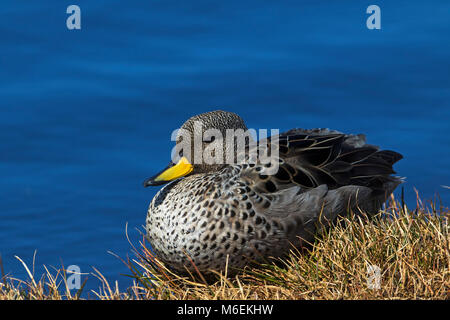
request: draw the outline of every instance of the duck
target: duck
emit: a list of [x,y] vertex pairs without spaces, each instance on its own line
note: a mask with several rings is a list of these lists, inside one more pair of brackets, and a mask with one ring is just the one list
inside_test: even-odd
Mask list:
[[[367,144],[365,134],[346,134],[330,129],[305,129],[297,128],[259,139],[257,144],[274,153],[270,161],[262,161],[254,151],[255,139],[250,135],[245,136],[243,149],[237,150],[237,139],[224,138],[231,132],[248,133],[244,120],[236,113],[218,110],[196,115],[188,119],[178,130],[172,159],[167,167],[144,182],[144,187],[165,185],[156,193],[149,206],[146,219],[146,236],[156,257],[175,272],[200,272],[206,274],[227,269],[228,274],[237,273],[250,264],[284,256],[293,248],[302,248],[314,242],[322,227],[329,228],[338,217],[347,215],[351,212],[370,217],[376,214],[396,187],[403,182],[403,178],[394,175],[393,165],[404,157],[395,151],[381,150],[378,146]],[[207,150],[215,159],[199,159]],[[233,152],[237,153],[227,161],[216,161]]]

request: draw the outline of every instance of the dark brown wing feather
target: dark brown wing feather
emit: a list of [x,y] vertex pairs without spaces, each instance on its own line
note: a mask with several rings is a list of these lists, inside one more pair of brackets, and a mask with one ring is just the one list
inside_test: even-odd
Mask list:
[[298,185],[305,189],[314,188],[325,183],[330,190],[347,185],[355,185],[369,187],[374,191],[385,192],[385,185],[399,180],[391,175],[395,173],[392,167],[394,163],[402,159],[402,155],[396,152],[387,150],[381,150],[376,146],[365,144],[365,135],[348,135],[327,129],[314,129],[310,130],[294,129],[279,135],[280,168],[274,176],[263,176],[264,180],[263,186],[267,185],[266,190],[277,190],[293,183]]

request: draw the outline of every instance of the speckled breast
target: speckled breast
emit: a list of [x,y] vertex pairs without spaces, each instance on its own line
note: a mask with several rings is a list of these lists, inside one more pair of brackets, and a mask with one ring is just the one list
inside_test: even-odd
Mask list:
[[[286,246],[286,242],[280,241],[276,223],[257,213],[248,194],[249,188],[239,180],[238,168],[228,168],[214,174],[199,174],[172,182],[159,191],[150,204],[146,222],[148,238],[156,255],[165,263],[173,268],[183,271],[187,268],[194,270],[192,263],[201,271],[223,269],[227,263],[230,269],[243,267],[251,259],[267,254],[270,249],[279,250],[278,246]],[[275,240],[276,246],[269,244]]]

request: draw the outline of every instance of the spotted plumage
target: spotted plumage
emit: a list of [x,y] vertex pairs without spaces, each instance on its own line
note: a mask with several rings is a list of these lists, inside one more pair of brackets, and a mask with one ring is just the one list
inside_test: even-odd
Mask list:
[[[231,165],[194,165],[194,170],[182,178],[172,181],[160,190],[150,204],[146,221],[147,235],[155,254],[170,267],[179,271],[194,270],[193,263],[202,272],[224,269],[227,263],[231,271],[242,268],[251,261],[281,256],[294,246],[299,247],[313,240],[320,225],[327,225],[339,215],[346,214],[349,209],[374,214],[402,180],[393,176],[392,165],[403,157],[394,151],[380,151],[378,147],[366,144],[363,135],[348,135],[326,129],[316,129],[310,130],[294,129],[279,135],[279,170],[273,174],[266,174],[267,164],[244,163]],[[241,118],[234,114],[222,111],[215,111],[194,117],[204,123],[204,128],[217,128],[223,132],[228,128],[246,128]],[[192,128],[192,117],[183,127]]]

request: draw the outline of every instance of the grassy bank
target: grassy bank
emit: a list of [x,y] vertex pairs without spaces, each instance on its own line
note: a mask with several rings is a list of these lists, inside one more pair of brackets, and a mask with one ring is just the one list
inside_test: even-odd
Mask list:
[[[238,276],[228,278],[226,274],[217,274],[215,280],[205,280],[201,274],[182,276],[176,275],[162,265],[143,244],[132,248],[135,258],[124,261],[130,269],[130,276],[134,277],[134,284],[123,293],[116,286],[107,282],[97,269],[92,274],[101,280],[103,287],[89,295],[102,299],[449,299],[450,285],[449,208],[438,208],[434,202],[424,206],[418,199],[417,209],[411,210],[392,198],[386,209],[369,221],[351,215],[338,221],[332,229],[321,234],[310,248],[302,251],[292,250],[288,257],[243,270]],[[64,270],[49,270],[38,279],[29,271],[29,279],[19,280],[9,276],[3,276],[0,286],[0,299],[79,299],[83,288],[76,292],[67,290]]]

